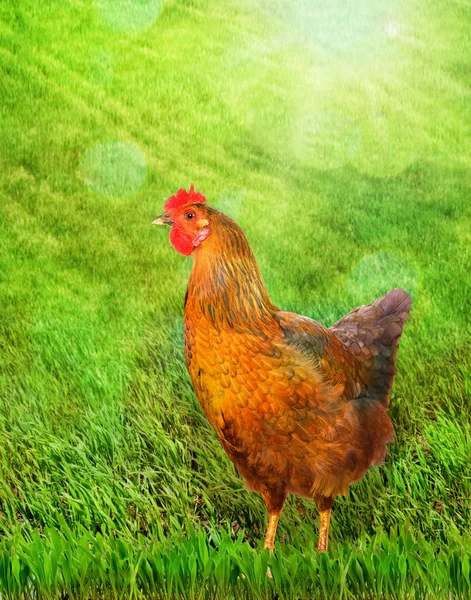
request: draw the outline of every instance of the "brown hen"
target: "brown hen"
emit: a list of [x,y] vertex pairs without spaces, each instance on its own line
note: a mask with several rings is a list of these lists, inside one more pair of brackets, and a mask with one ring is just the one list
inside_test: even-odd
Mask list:
[[191,187],[189,193],[182,189],[165,203],[164,214],[153,221],[171,226],[170,238],[175,249],[185,255],[193,254],[194,261],[185,300],[184,321],[185,357],[198,400],[217,433],[220,442],[251,490],[260,493],[270,511],[265,546],[273,551],[277,524],[288,493],[314,499],[320,513],[319,551],[327,550],[330,513],[335,497],[346,493],[350,484],[361,479],[372,464],[380,465],[386,454],[386,444],[393,440],[393,427],[386,411],[395,374],[395,361],[399,342],[411,305],[411,298],[403,289],[394,289],[369,305],[357,308],[328,329],[310,318],[279,310],[270,300],[252,251],[242,229],[228,216],[204,204],[205,198]]

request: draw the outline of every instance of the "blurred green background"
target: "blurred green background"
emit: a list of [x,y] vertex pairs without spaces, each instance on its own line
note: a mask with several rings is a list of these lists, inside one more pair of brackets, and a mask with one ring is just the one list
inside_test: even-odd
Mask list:
[[[206,194],[208,202],[235,218],[246,231],[274,303],[329,325],[357,305],[370,302],[393,287],[402,286],[413,294],[413,311],[401,344],[390,412],[397,434],[384,466],[372,470],[334,505],[331,551],[411,520],[426,542],[445,551],[452,538],[469,533],[471,484],[470,365],[471,252],[470,163],[471,137],[470,2],[401,1],[215,0],[48,0],[3,1],[0,6],[0,530],[5,540],[64,527],[124,540],[176,538],[195,529],[205,536],[222,531],[257,545],[267,518],[262,499],[246,490],[197,405],[184,364],[182,334],[183,299],[191,262],[171,249],[165,231],[150,226],[168,196],[192,183]],[[313,503],[291,497],[280,522],[279,540],[300,549],[317,539],[317,515]]]

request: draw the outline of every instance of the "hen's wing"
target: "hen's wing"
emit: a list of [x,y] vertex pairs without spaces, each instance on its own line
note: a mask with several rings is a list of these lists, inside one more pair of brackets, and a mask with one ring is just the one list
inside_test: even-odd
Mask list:
[[312,319],[280,310],[275,317],[281,329],[283,342],[286,346],[297,351],[301,357],[306,358],[321,377],[328,390],[329,385],[333,387],[342,386],[341,398],[346,401],[356,398],[366,393],[362,364],[344,344],[331,331]]
[[331,332],[313,320],[280,310],[275,316],[277,323],[276,334],[258,339],[242,335],[231,338],[232,352],[239,356],[237,369],[229,373],[231,381],[223,399],[223,426],[221,440],[243,476],[255,487],[254,476],[265,481],[275,476],[278,482],[285,480],[288,488],[305,495],[312,495],[314,482],[320,495],[335,494],[345,490],[349,483],[359,477],[369,465],[364,446],[366,438],[362,432],[357,441],[355,434],[359,432],[361,417],[350,401],[361,396],[365,390],[359,366],[355,358]]

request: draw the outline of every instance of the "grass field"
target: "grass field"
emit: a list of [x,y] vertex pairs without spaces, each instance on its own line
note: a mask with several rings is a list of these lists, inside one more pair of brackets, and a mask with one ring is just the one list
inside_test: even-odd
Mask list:
[[[471,124],[470,59],[471,6],[468,0],[395,2],[279,0],[133,0],[2,1],[0,11],[0,598],[231,598],[469,598],[471,549]],[[317,555],[317,514],[313,503],[290,497],[280,522],[277,550],[272,558],[260,548],[267,516],[261,498],[247,491],[198,406],[184,365],[182,334],[183,299],[191,262],[171,249],[165,232],[150,225],[168,196],[191,183],[206,194],[209,202],[234,217],[247,233],[274,303],[329,324],[357,305],[370,302],[393,287],[402,286],[413,294],[413,313],[403,336],[390,412],[397,433],[384,466],[372,470],[334,505],[329,554]],[[274,579],[264,576],[269,563]]]

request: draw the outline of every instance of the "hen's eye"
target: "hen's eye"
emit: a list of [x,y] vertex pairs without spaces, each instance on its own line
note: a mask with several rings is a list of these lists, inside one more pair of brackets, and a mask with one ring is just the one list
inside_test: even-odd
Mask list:
[[195,217],[195,213],[191,212],[189,212],[185,214],[185,218],[188,219],[193,219]]

